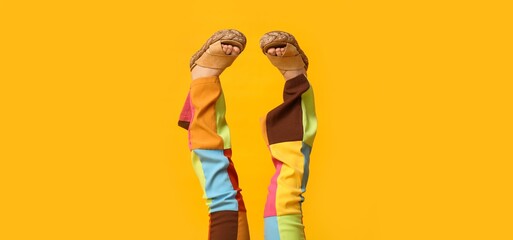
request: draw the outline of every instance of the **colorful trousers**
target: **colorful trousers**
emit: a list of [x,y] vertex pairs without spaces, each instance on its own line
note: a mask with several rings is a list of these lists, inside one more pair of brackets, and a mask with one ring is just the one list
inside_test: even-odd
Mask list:
[[[179,125],[188,130],[189,142],[193,167],[203,189],[210,215],[209,240],[250,240],[246,211],[238,182],[238,177],[231,156],[230,132],[225,117],[225,103],[219,77],[207,77],[192,81],[190,91],[180,117]],[[264,214],[265,240],[303,240],[305,237],[301,206],[304,199],[302,195],[305,192],[309,173],[309,159],[317,127],[313,91],[305,75],[301,75],[285,82],[282,104],[270,111],[262,122],[262,130],[276,171],[268,188],[268,194]]]

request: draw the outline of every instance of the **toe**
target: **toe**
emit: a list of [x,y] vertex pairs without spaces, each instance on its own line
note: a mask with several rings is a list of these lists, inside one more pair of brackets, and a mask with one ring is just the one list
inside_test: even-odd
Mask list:
[[276,56],[276,49],[274,48],[269,48],[267,51],[267,53],[273,56]]
[[232,45],[224,44],[222,44],[222,49],[223,51],[226,55],[230,55],[232,52]]
[[227,48],[227,52],[226,50],[225,54],[230,55],[232,54],[233,50],[233,46],[232,45],[228,45]]
[[280,57],[284,55],[284,48],[277,48],[276,51],[276,56],[280,56]]
[[240,48],[236,46],[233,46],[232,55],[236,55],[240,54]]

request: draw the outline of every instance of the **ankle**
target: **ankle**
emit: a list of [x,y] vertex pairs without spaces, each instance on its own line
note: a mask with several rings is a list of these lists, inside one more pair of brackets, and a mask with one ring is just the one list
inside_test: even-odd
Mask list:
[[222,73],[224,69],[217,69],[202,67],[197,65],[192,69],[191,74],[191,79],[194,80],[201,78],[208,77],[216,76],[219,77],[221,73]]
[[307,74],[305,69],[301,69],[299,70],[294,70],[282,71],[282,74],[285,80],[286,81],[287,81],[296,77],[300,75],[304,75],[306,76]]

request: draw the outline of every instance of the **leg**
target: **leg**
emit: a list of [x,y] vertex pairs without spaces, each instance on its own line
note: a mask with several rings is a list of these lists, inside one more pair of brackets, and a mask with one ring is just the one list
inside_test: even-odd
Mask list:
[[[307,79],[305,66],[300,64],[301,68],[280,69],[286,81],[283,94],[284,102],[268,113],[262,124],[264,136],[270,151],[273,163],[276,169],[268,189],[268,193],[264,216],[265,240],[302,240],[306,239],[302,220],[303,216],[301,206],[304,199],[302,195],[306,190],[309,171],[310,154],[317,127],[317,120],[315,115],[314,98],[312,89]],[[272,47],[266,50],[266,54],[276,57],[287,55],[285,47]],[[275,62],[282,61],[278,58]]]
[[[231,156],[230,132],[225,117],[225,103],[219,77],[224,68],[208,68],[212,61],[212,57],[203,61],[209,63],[203,65],[201,61],[196,61],[197,65],[192,66],[191,74],[193,79],[189,93],[180,118],[179,125],[187,129],[189,133],[189,144],[193,167],[202,187],[209,211],[209,240],[249,240],[249,232],[246,215],[246,211],[238,183],[238,177]],[[228,55],[235,56],[239,54],[241,49],[231,45],[217,44],[221,53]]]
[[313,92],[305,75],[300,75],[286,82],[284,93],[284,103],[268,113],[263,126],[265,135],[276,171],[271,180],[265,208],[265,240],[294,239],[300,240],[305,239],[301,205],[305,198],[301,195],[305,192],[309,173],[309,166],[310,154],[317,124],[313,99]]

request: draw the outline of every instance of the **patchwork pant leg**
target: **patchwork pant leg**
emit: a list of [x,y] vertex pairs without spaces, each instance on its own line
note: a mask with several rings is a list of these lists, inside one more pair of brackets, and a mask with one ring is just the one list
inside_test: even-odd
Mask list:
[[207,77],[192,81],[190,91],[180,117],[179,125],[188,130],[190,148],[193,167],[204,193],[210,216],[209,229],[209,240],[250,240],[245,207],[238,181],[238,177],[231,156],[230,132],[225,117],[225,103],[222,88],[218,77]]
[[303,215],[301,206],[304,200],[302,195],[305,191],[309,174],[309,167],[310,155],[317,128],[317,119],[315,113],[314,98],[313,91],[305,75],[301,75],[285,82],[283,97],[284,101],[282,104],[270,111],[262,122],[264,138],[270,151],[272,160],[276,170],[270,182],[264,216],[265,240],[305,240],[304,226],[302,219]]

